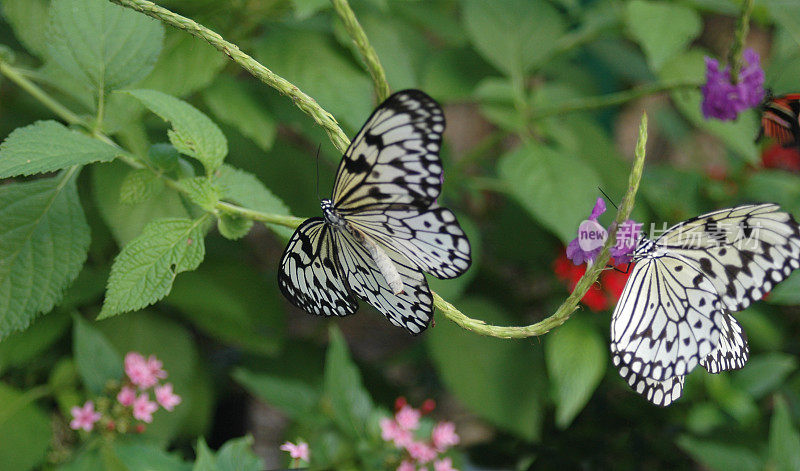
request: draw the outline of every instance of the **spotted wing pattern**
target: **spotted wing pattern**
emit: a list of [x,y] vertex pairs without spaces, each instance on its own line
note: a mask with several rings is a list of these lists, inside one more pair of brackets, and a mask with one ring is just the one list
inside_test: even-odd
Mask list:
[[747,339],[741,326],[729,312],[743,309],[761,298],[775,285],[800,266],[800,228],[792,216],[773,204],[760,204],[724,209],[693,218],[666,230],[645,253],[636,255],[637,263],[624,289],[613,315],[611,329],[613,361],[628,384],[653,403],[664,406],[681,396],[684,376],[699,364],[712,373],[744,367],[749,355]]
[[404,210],[376,211],[372,210],[353,214],[349,219],[351,223],[371,237],[389,246],[406,257],[414,265],[439,278],[454,278],[465,272],[471,264],[471,248],[467,238],[457,221],[455,216],[450,210],[433,205],[431,209],[421,212],[413,208]]
[[313,314],[327,316],[342,316],[354,313],[357,308],[357,301],[344,284],[337,262],[336,251],[330,229],[322,218],[316,217],[304,221],[293,234],[283,254],[278,275],[279,286],[283,294],[296,306]]
[[442,167],[438,154],[445,125],[444,113],[434,100],[419,90],[404,90],[391,96],[376,109],[346,151],[339,167],[334,187],[332,199],[337,210],[345,217],[366,209],[387,209],[415,207],[421,210],[429,207],[436,199],[441,191]]
[[387,246],[380,244],[382,249],[394,263],[403,283],[403,292],[395,294],[365,248],[352,235],[345,231],[334,232],[336,244],[340,249],[338,253],[343,275],[352,291],[386,316],[392,324],[402,327],[415,335],[426,329],[433,315],[432,296],[423,274],[401,254]]
[[781,210],[775,203],[743,206],[712,212],[692,219],[669,229],[656,241],[656,245],[681,258],[696,267],[712,282],[726,308],[731,311],[740,311],[761,298],[800,265],[800,227],[791,215]]
[[[657,406],[666,407],[676,400],[682,395],[685,379],[684,375],[675,376],[663,381],[659,381],[638,375],[631,370],[629,366],[623,363],[619,354],[614,353],[612,357],[612,362],[618,369],[619,373],[630,387],[649,401]],[[612,352],[616,350],[616,346],[612,343]]]

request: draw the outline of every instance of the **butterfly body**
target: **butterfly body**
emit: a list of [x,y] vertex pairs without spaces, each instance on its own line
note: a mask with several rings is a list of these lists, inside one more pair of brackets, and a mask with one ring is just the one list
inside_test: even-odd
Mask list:
[[744,309],[762,297],[800,265],[800,228],[794,218],[774,204],[759,204],[720,210],[697,217],[671,227],[655,240],[641,239],[633,256],[634,266],[612,317],[611,332],[612,361],[631,387],[656,405],[666,406],[681,396],[685,376],[699,364],[712,373],[743,367],[750,355],[744,330],[730,313]]
[[470,245],[454,214],[436,203],[442,185],[442,166],[438,156],[444,124],[444,113],[435,101],[419,90],[404,90],[391,96],[375,110],[347,149],[338,168],[332,198],[321,200],[322,217],[310,218],[298,227],[284,251],[278,276],[280,290],[293,304],[313,314],[328,316],[353,314],[357,309],[357,297],[367,301],[394,324],[416,335],[428,327],[433,315],[433,299],[423,272],[442,278],[452,278],[466,271],[472,261]]

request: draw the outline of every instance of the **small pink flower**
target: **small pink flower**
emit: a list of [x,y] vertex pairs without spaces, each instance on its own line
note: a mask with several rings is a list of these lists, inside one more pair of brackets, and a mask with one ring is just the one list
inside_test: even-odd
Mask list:
[[92,430],[95,423],[101,419],[101,413],[94,411],[94,405],[92,401],[87,401],[83,407],[74,406],[71,410],[71,414],[73,418],[70,423],[70,428],[75,430],[82,429],[88,432]]
[[434,460],[437,456],[437,453],[435,449],[429,445],[423,442],[412,442],[405,447],[410,456],[420,464],[424,464]]
[[434,471],[459,471],[452,467],[452,459],[448,457],[441,460],[437,460],[434,464]]
[[139,395],[135,400],[133,404],[133,415],[135,419],[148,423],[152,423],[152,415],[158,408],[158,403],[149,400],[149,394],[145,392]]
[[309,447],[307,443],[301,441],[296,445],[288,441],[281,445],[280,449],[289,453],[292,459],[299,459],[308,462],[309,460],[310,452]]
[[147,389],[157,384],[158,380],[166,378],[167,374],[162,367],[162,363],[153,354],[146,360],[139,352],[127,352],[124,362],[125,366],[125,371],[132,383],[142,389]]
[[155,394],[157,402],[165,409],[168,411],[172,411],[175,406],[181,403],[181,397],[173,393],[173,387],[171,383],[167,383],[163,385],[155,387]]
[[396,471],[417,471],[417,469],[413,462],[408,460],[404,460],[397,469]]
[[452,446],[459,443],[459,437],[455,432],[455,425],[451,422],[444,421],[437,424],[432,430],[431,437],[433,445],[439,452],[443,452]]
[[117,396],[118,402],[124,406],[132,406],[136,398],[136,393],[133,387],[128,386],[124,386],[120,391]]
[[396,414],[395,417],[398,425],[405,430],[414,430],[418,429],[421,412],[405,404]]
[[389,441],[393,442],[398,448],[404,448],[413,441],[413,436],[411,431],[402,429],[395,420],[388,418],[382,418],[380,421],[381,435],[383,440],[388,442]]

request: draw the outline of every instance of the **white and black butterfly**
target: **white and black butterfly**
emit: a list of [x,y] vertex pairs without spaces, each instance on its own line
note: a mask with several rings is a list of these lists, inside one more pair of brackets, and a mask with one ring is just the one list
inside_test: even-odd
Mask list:
[[730,312],[742,310],[761,298],[800,265],[800,228],[794,218],[774,204],[758,204],[720,210],[702,215],[671,227],[655,240],[641,239],[633,256],[636,262],[613,314],[611,326],[611,348],[614,364],[631,387],[656,405],[667,406],[682,395],[685,376],[699,364],[711,373],[742,368],[748,359],[749,350],[745,333]]
[[313,314],[328,316],[345,316],[357,311],[356,294],[381,312],[395,325],[403,327],[413,334],[419,334],[429,325],[433,312],[433,301],[423,270],[441,278],[454,278],[465,272],[471,264],[470,245],[454,214],[436,203],[441,189],[442,165],[438,156],[445,124],[444,112],[433,99],[420,90],[405,90],[393,94],[376,109],[350,144],[339,165],[331,200],[321,200],[323,217],[314,217],[303,222],[294,233],[282,257],[278,278],[281,291],[295,305]]

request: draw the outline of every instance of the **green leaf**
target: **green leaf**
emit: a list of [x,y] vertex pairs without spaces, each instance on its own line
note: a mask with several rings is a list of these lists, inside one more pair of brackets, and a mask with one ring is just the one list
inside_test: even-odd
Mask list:
[[128,173],[121,183],[119,199],[121,203],[128,205],[134,205],[142,203],[151,199],[159,195],[165,188],[164,181],[160,178],[152,171],[148,169],[135,169]]
[[[742,192],[748,200],[755,201],[768,201],[780,204],[784,210],[794,214],[800,213],[800,177],[791,173],[780,170],[761,169],[748,177],[742,188]],[[770,302],[774,302],[774,292],[770,297]]]
[[670,95],[678,110],[694,125],[709,132],[723,140],[724,143],[742,159],[751,163],[755,162],[759,154],[754,141],[758,131],[757,117],[755,113],[743,113],[733,122],[726,122],[714,119],[706,119],[702,116],[701,109],[702,96],[699,88],[705,81],[705,67],[703,51],[692,49],[669,60],[659,71],[659,75],[662,81],[686,81],[690,80],[697,83],[698,89],[684,89],[673,91]]
[[305,29],[296,29],[271,27],[270,32],[256,47],[255,57],[261,62],[270,65],[270,69],[293,83],[314,99],[326,110],[351,129],[356,130],[361,127],[373,108],[371,81],[366,73],[344,58],[339,49],[333,48],[327,35]]
[[758,4],[764,5],[775,23],[783,27],[795,41],[796,45],[800,45],[800,5],[791,0],[761,0]]
[[104,319],[123,312],[137,310],[156,302],[168,294],[176,275],[182,272],[197,269],[205,256],[204,237],[204,228],[205,216],[195,220],[185,219],[162,219],[151,222],[144,229],[141,235],[126,245],[115,259],[109,279],[106,297],[98,319]]
[[38,466],[45,464],[52,436],[50,420],[45,412],[27,399],[26,392],[19,392],[0,382],[0,434],[3,438],[0,442],[0,469],[19,471],[26,471],[32,469],[42,469]]
[[363,386],[360,373],[350,357],[345,339],[337,327],[333,326],[329,330],[330,340],[325,363],[323,392],[325,399],[330,405],[333,419],[344,433],[351,437],[360,437],[366,430],[371,413],[374,407],[371,398]]
[[[427,346],[440,378],[457,399],[473,412],[505,430],[512,432],[528,441],[538,441],[545,415],[546,392],[547,388],[542,356],[535,343],[512,341],[475,335],[450,322],[440,322],[426,334]],[[460,300],[459,307],[465,312],[479,313],[482,320],[495,325],[509,325],[514,323],[496,306],[485,300],[474,298]]]
[[47,42],[46,29],[41,26],[48,24],[50,2],[46,0],[2,0],[2,14],[12,27],[17,38],[31,54],[41,57],[44,56],[47,49]]
[[126,471],[191,471],[192,465],[183,461],[177,454],[168,453],[155,445],[134,443],[117,442],[113,446],[113,453],[122,465]]
[[100,161],[104,162],[113,160],[121,151],[113,146],[92,138],[84,134],[69,129],[56,121],[40,121],[31,125],[14,130],[0,145],[0,179],[16,176],[50,172],[76,165],[83,165]]
[[702,25],[700,17],[693,9],[677,4],[658,1],[634,0],[627,4],[627,26],[631,35],[642,47],[647,56],[653,70],[659,70],[667,60],[684,50],[689,43],[700,33]]
[[70,318],[67,313],[57,310],[49,315],[38,318],[29,328],[22,332],[15,333],[3,339],[0,343],[0,375],[7,367],[24,367],[38,356],[47,351],[62,335],[70,325]]
[[249,435],[244,437],[229,440],[222,445],[215,456],[201,437],[197,444],[197,458],[192,471],[260,471],[266,468],[263,462],[252,450],[254,441],[252,436]]
[[234,371],[233,378],[255,396],[280,410],[293,420],[301,420],[309,416],[315,409],[319,401],[319,394],[315,389],[303,382],[283,377],[256,373],[241,368]]
[[77,276],[86,259],[90,241],[89,230],[79,199],[75,181],[77,172],[70,170],[56,177],[0,186],[0,220],[3,224],[0,228],[0,294],[0,338],[6,337],[9,333],[26,328],[37,314],[50,311],[63,295],[64,291]]
[[522,0],[498,0],[490,2],[479,0],[469,0],[464,3],[463,19],[466,30],[473,45],[485,58],[508,76],[521,78],[534,67],[538,65],[553,52],[566,29],[564,20],[559,12],[547,2]]
[[194,203],[209,212],[213,212],[216,204],[220,198],[220,189],[206,177],[192,177],[178,180],[178,184],[183,190],[187,197]]
[[182,274],[175,282],[171,292],[164,302],[176,308],[199,329],[222,342],[262,355],[274,355],[281,348],[285,333],[285,310],[282,305],[281,296],[267,278],[248,264],[232,264],[230,254],[215,255],[215,251],[204,263],[204,269]]
[[248,234],[253,225],[253,221],[250,219],[238,216],[227,214],[221,214],[218,219],[218,229],[221,235],[227,239],[236,240],[240,239]]
[[180,153],[197,159],[203,164],[208,175],[212,175],[220,166],[228,152],[227,140],[220,130],[206,115],[182,100],[158,91],[152,90],[139,89],[126,92],[136,98],[151,111],[170,123],[173,128],[167,132],[171,143]]
[[154,195],[149,199],[133,206],[120,202],[120,189],[129,174],[137,171],[120,162],[116,161],[111,163],[92,167],[92,194],[102,217],[119,245],[123,246],[140,234],[145,226],[151,221],[162,218],[183,217],[190,217],[179,194],[171,188],[166,188],[157,195]]
[[677,445],[697,461],[712,471],[750,471],[758,469],[764,469],[763,462],[756,453],[742,446],[706,441],[684,435],[675,440]]
[[151,72],[162,47],[164,32],[163,26],[157,21],[139,13],[102,0],[54,0],[51,7],[51,26],[48,44],[48,58],[59,65],[63,70],[88,88],[104,91],[118,89],[143,78]]
[[502,157],[498,165],[498,172],[505,181],[512,196],[541,224],[553,232],[565,243],[574,238],[579,224],[584,219],[588,217],[597,198],[597,188],[601,182],[596,173],[584,163],[568,152],[561,152],[536,142],[522,147]]
[[775,396],[774,407],[772,419],[770,426],[769,443],[769,461],[767,468],[779,471],[792,471],[800,469],[800,434],[792,422],[792,416],[784,398],[780,396]]
[[[227,165],[223,165],[217,175],[215,181],[222,190],[223,198],[228,199],[247,208],[262,212],[283,215],[290,215],[289,208],[276,196],[255,176],[245,171]],[[281,226],[267,224],[265,225],[287,240],[294,233],[291,229]]]
[[151,73],[137,84],[138,88],[158,90],[174,96],[185,96],[205,88],[211,83],[227,62],[227,57],[205,41],[179,30],[171,29],[167,31],[162,52],[159,56]]
[[95,328],[79,315],[74,315],[74,321],[73,342],[74,356],[78,371],[86,388],[94,395],[101,394],[109,380],[121,380],[123,375],[123,361],[120,355],[100,331]]
[[250,82],[244,81],[239,81],[227,76],[222,76],[214,82],[212,86],[204,90],[203,97],[206,104],[219,120],[237,129],[241,134],[250,139],[259,146],[262,150],[267,151],[272,147],[277,133],[277,124],[275,120],[257,99],[250,87]]
[[770,352],[752,356],[748,362],[747,367],[734,373],[733,380],[737,388],[745,390],[757,400],[775,390],[783,384],[792,372],[798,368],[798,360],[794,355],[778,352]]
[[547,336],[545,340],[545,356],[548,374],[552,382],[554,403],[556,403],[556,425],[562,429],[567,428],[574,418],[583,408],[600,382],[606,370],[606,349],[605,342],[591,324],[580,318],[574,318]]

